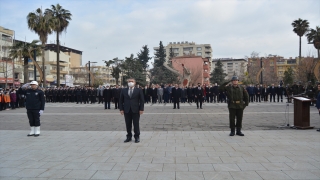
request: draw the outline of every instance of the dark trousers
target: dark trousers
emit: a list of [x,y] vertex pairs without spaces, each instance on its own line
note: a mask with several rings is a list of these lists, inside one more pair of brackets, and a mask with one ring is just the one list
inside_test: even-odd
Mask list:
[[[229,123],[230,123],[229,127],[232,128],[242,128],[242,123],[243,113],[243,109],[235,109],[229,108]],[[235,117],[237,120],[236,124],[235,122]]]
[[118,106],[119,102],[119,98],[114,98],[115,109],[118,109],[119,104]]
[[81,95],[77,95],[77,104],[80,102],[82,105],[82,96]]
[[180,109],[180,105],[179,100],[173,100],[174,108],[176,108]]
[[17,103],[15,102],[10,102],[12,110],[13,109],[17,108],[16,107],[15,104]]
[[282,103],[283,101],[283,95],[281,94],[277,94],[277,101],[278,103],[280,98]]
[[274,103],[275,101],[275,94],[270,94],[270,102],[272,102],[272,98]]
[[105,101],[105,109],[110,109],[110,101]]
[[156,103],[157,99],[157,97],[152,97],[152,102],[153,104]]
[[261,98],[260,94],[256,94],[256,102],[259,102],[257,101],[261,102]]
[[41,110],[29,110],[28,108],[27,113],[27,114],[29,121],[29,123],[31,127],[34,126],[40,126],[40,116],[39,111]]
[[196,104],[198,109],[199,105],[200,103],[200,108],[202,108],[202,101],[203,101],[202,97],[197,97],[196,99],[195,97]]
[[98,97],[98,100],[99,98],[98,103],[102,103],[102,96],[100,94]]
[[140,115],[139,111],[138,113],[133,113],[131,109],[130,110],[128,113],[124,113],[125,120],[127,133],[127,138],[132,138],[132,125],[133,123],[134,131],[134,138],[138,138],[140,136],[140,132],[139,123]]
[[250,101],[250,102],[254,102],[254,95],[252,94],[249,95]]

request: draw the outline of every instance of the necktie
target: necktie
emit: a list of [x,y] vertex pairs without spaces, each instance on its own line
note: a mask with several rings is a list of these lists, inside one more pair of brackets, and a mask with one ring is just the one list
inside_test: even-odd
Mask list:
[[130,88],[130,92],[129,93],[130,97],[132,97],[132,88]]

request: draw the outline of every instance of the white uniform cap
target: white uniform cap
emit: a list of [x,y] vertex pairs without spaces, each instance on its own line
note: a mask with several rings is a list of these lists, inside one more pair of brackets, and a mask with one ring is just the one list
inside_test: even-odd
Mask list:
[[32,85],[38,85],[38,82],[37,81],[33,81],[29,84]]

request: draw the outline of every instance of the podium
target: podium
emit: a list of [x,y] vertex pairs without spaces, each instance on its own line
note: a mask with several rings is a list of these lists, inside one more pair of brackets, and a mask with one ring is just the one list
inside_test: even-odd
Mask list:
[[315,128],[310,126],[310,105],[312,101],[313,100],[302,97],[293,97],[294,101],[294,126],[299,129],[310,129]]

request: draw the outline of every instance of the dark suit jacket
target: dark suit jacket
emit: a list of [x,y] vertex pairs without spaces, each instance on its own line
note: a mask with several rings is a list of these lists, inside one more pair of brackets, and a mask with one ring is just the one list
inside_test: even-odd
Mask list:
[[139,111],[144,111],[144,96],[143,91],[139,88],[134,88],[131,98],[130,97],[128,92],[129,90],[129,88],[124,88],[121,90],[119,102],[119,107],[120,111],[124,111],[125,113],[129,113],[130,109],[131,109],[133,113],[139,113]]
[[196,98],[201,97],[201,99],[204,95],[202,86],[200,90],[199,91],[198,87],[197,87],[195,88],[194,89],[195,94],[194,95],[198,97]]
[[174,102],[178,102],[181,97],[181,89],[180,88],[176,89],[177,88],[172,88],[172,99]]

